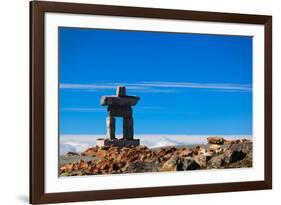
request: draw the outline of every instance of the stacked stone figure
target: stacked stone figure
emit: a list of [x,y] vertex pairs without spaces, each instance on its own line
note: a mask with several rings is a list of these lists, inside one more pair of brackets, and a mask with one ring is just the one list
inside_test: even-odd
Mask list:
[[[97,145],[103,146],[108,145],[115,145],[120,147],[127,146],[139,146],[139,140],[134,139],[134,130],[133,115],[132,106],[135,106],[138,102],[140,98],[136,96],[130,96],[126,95],[126,90],[125,86],[117,86],[116,96],[102,96],[101,101],[101,106],[108,106],[107,111],[106,125],[107,129],[107,139],[98,139]],[[116,121],[115,117],[123,117],[123,138],[119,140],[115,138],[115,131]]]

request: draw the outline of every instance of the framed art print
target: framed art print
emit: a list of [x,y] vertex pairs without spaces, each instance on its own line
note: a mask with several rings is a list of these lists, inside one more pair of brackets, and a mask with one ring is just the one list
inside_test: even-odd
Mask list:
[[30,203],[53,203],[143,197],[220,192],[271,189],[272,179],[272,157],[271,153],[272,133],[272,16],[161,9],[34,1],[30,5],[30,163]]

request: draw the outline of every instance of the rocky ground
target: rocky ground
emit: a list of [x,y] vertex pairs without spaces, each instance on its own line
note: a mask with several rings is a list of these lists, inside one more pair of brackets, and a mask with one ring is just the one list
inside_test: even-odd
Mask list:
[[150,149],[144,146],[132,147],[125,147],[121,149],[117,147],[93,147],[86,150],[80,154],[70,152],[60,158],[60,168],[59,170],[60,176],[72,176],[91,175],[104,174],[133,173],[152,172],[175,171],[180,171],[206,169],[239,168],[252,167],[252,141],[246,139],[232,140],[228,140],[218,137],[211,137],[207,139],[208,144],[200,146],[188,147],[166,147],[155,149]]

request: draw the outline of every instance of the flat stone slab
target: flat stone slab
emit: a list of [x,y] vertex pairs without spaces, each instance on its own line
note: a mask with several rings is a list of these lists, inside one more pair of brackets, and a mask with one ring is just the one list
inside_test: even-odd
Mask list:
[[140,98],[136,96],[124,96],[120,97],[116,96],[102,96],[101,99],[101,105],[104,106],[132,106],[136,105]]
[[98,140],[97,138],[96,145],[100,147],[109,146],[113,146],[121,148],[126,147],[131,147],[131,146],[135,147],[140,145],[140,140],[138,139],[111,139],[103,138],[99,138]]

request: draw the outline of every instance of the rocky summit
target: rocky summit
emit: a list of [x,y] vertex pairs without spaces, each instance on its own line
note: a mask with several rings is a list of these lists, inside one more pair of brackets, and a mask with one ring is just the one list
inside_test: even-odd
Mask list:
[[70,153],[62,157],[64,158],[59,168],[60,176],[96,175],[101,174],[111,174],[153,172],[176,171],[196,170],[205,169],[240,168],[245,167],[252,167],[252,141],[246,139],[228,140],[218,137],[210,137],[206,140],[209,144],[191,147],[165,147],[150,149],[145,146],[129,147],[125,147],[121,148],[112,146],[97,147],[99,146],[89,148],[80,154]]

